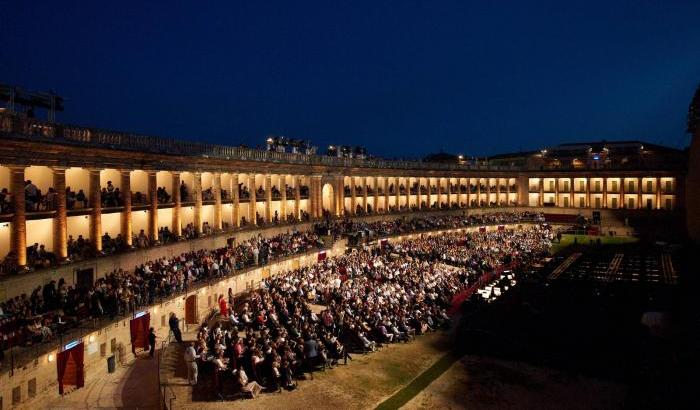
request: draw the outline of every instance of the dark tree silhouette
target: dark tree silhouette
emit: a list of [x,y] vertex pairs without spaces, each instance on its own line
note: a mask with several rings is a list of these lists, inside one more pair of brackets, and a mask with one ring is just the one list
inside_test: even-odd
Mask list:
[[695,93],[691,103],[689,107],[688,113],[687,124],[687,132],[693,134],[700,131],[700,84]]

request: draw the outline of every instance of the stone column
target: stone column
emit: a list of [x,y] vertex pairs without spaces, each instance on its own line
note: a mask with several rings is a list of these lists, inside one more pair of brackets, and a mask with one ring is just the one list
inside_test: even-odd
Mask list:
[[497,206],[500,206],[501,204],[501,186],[500,184],[501,178],[496,178],[496,202]]
[[272,192],[271,187],[272,189],[271,175],[267,173],[264,177],[265,202],[264,214],[265,222],[269,224],[272,222]]
[[569,202],[570,207],[578,207],[575,203],[575,192],[574,185],[575,181],[573,177],[569,178],[570,183]]
[[545,178],[541,177],[539,179],[539,205],[541,208],[544,204],[544,179]]
[[64,261],[68,259],[67,236],[67,216],[66,193],[66,167],[53,167],[53,186],[57,193],[56,212],[54,222],[54,252],[59,261]]
[[467,207],[470,208],[472,207],[472,203],[473,195],[471,191],[471,179],[472,178],[469,177],[465,178],[466,191],[466,195]]
[[195,206],[194,207],[194,213],[193,217],[195,228],[197,235],[201,235],[203,230],[202,227],[202,193],[201,172],[193,172],[193,190]]
[[442,181],[443,183],[443,178],[438,178],[437,181],[437,197],[438,209],[442,209],[442,195],[444,191],[443,190]]
[[301,215],[301,193],[300,189],[301,185],[301,178],[299,175],[295,175],[294,178],[295,191],[294,194],[295,195],[294,200],[294,214],[295,218],[300,219]]
[[[344,176],[339,174],[336,178],[336,188],[335,186],[336,194],[336,217],[342,217],[344,213]],[[376,196],[376,190],[375,193]],[[376,205],[375,208],[376,211]]]
[[655,179],[655,183],[656,203],[656,209],[661,209],[662,205],[661,194],[661,180],[658,176]]
[[427,193],[427,208],[430,209],[432,205],[433,199],[432,201],[433,196],[432,191],[432,184],[431,179],[429,176],[427,179],[426,177]]
[[585,180],[585,207],[590,208],[591,206],[591,190],[590,192],[591,177],[586,175]]
[[378,211],[379,197],[379,193],[378,189],[379,185],[379,177],[375,176],[373,180],[374,180],[374,200],[373,204],[375,215]]
[[603,201],[602,208],[606,208],[608,207],[607,194],[607,178],[603,176],[602,181],[602,199]]
[[362,206],[366,214],[368,207],[367,209],[368,204],[368,200],[367,181],[367,177],[362,177],[361,180],[362,186],[363,202]]
[[351,201],[350,205],[351,207],[350,214],[352,215],[356,215],[357,204],[356,201],[357,200],[356,195],[355,177],[351,175],[350,179]]
[[511,186],[510,182],[510,178],[506,178],[506,206],[510,206],[511,205],[510,200]]
[[559,199],[559,178],[554,178],[555,194],[555,206],[558,207],[559,207],[560,200]]
[[173,234],[176,238],[180,238],[182,236],[181,215],[181,208],[182,200],[180,192],[181,176],[180,172],[172,172],[172,197],[174,205],[172,212],[172,216]]
[[89,199],[89,203],[92,209],[90,221],[90,234],[94,249],[98,252],[102,252],[102,237],[101,214],[101,197],[100,174],[100,170],[92,168],[89,171],[89,188],[90,192]]
[[233,173],[231,176],[231,187],[232,209],[232,225],[235,229],[240,227],[240,203],[239,180],[239,174]]
[[642,208],[642,179],[638,177],[636,180],[637,197],[636,206],[637,210]]
[[214,207],[214,226],[212,227],[215,232],[220,232],[223,230],[222,209],[221,181],[221,172],[213,172],[212,190],[212,194],[213,192],[215,202]]
[[280,221],[284,223],[287,219],[287,208],[286,175],[279,175],[281,198],[280,207]]
[[26,213],[24,176],[25,166],[10,166],[10,191],[12,195],[12,199],[14,210],[12,221],[11,248],[14,252],[17,258],[17,263],[19,267],[25,267],[27,263],[26,244]]
[[620,191],[619,189],[620,195],[620,202],[617,207],[625,209],[627,208],[627,201],[625,196],[627,191],[625,186],[626,182],[624,177],[621,177],[620,180]]
[[257,204],[257,200],[256,195],[257,189],[255,183],[255,174],[250,174],[248,177],[248,186],[250,195],[249,196],[249,223],[256,227],[257,224],[256,212]]
[[452,183],[451,181],[451,177],[447,177],[449,178],[446,178],[447,186],[447,197],[448,209],[451,208],[452,198],[451,187]]
[[157,177],[156,171],[147,171],[148,183],[149,206],[148,213],[148,224],[149,236],[152,243],[156,243],[159,242],[158,231],[158,218]]
[[[120,192],[122,197],[123,209],[121,224],[121,234],[125,244],[129,247],[133,245],[132,222],[132,200],[130,182],[131,170],[120,170],[121,184]],[[177,194],[179,198],[179,187],[178,185]]]
[[312,218],[316,219],[321,216],[321,205],[319,204],[320,194],[320,187],[321,175],[312,175],[311,180],[310,195],[312,203],[311,210],[312,208],[312,215],[311,213]]
[[388,213],[389,211],[389,200],[390,196],[389,189],[389,177],[384,177],[384,197],[385,195],[384,204],[384,213]]
[[394,178],[395,184],[395,204],[397,212],[400,212],[400,177],[396,177]]

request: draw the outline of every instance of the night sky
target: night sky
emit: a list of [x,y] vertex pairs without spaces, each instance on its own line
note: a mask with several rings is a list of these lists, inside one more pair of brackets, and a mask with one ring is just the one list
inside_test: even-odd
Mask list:
[[323,149],[329,144],[365,145],[371,153],[385,157],[418,157],[441,150],[473,156],[532,149],[564,142],[607,139],[637,139],[680,147],[689,144],[684,123],[690,99],[700,79],[700,1],[542,1],[534,2],[398,1],[389,3],[349,1],[258,1],[182,6],[164,2],[72,2],[0,1],[0,82],[34,90],[54,90],[66,98],[66,111],[58,116],[60,122],[234,145],[260,145],[269,134],[308,139]]

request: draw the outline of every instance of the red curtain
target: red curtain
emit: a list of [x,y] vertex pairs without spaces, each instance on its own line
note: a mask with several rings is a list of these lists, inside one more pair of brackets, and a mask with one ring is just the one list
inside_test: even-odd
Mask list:
[[499,231],[503,231],[505,229],[504,225],[499,225],[498,228]]
[[479,232],[484,232],[486,231],[486,227],[480,227],[479,230]]
[[59,389],[60,394],[64,394],[64,385],[74,385],[79,388],[84,386],[84,345],[82,342],[72,348],[59,353],[57,359],[57,366]]
[[132,347],[132,353],[135,353],[135,348],[146,348],[148,345],[148,336],[150,325],[150,313],[147,313],[142,316],[138,318],[132,319],[130,322],[130,332]]
[[322,251],[318,253],[318,260],[319,262],[325,260],[326,258],[326,251]]

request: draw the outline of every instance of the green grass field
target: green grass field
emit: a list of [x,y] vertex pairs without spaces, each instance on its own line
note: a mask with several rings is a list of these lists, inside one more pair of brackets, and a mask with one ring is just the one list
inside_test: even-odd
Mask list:
[[560,243],[554,242],[552,248],[552,254],[554,254],[576,242],[581,245],[589,245],[591,240],[596,244],[597,239],[600,239],[602,245],[618,245],[637,242],[639,239],[634,237],[624,236],[598,236],[579,234],[563,234]]

